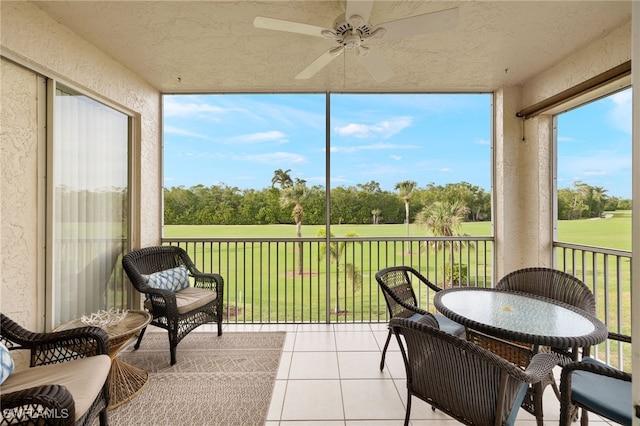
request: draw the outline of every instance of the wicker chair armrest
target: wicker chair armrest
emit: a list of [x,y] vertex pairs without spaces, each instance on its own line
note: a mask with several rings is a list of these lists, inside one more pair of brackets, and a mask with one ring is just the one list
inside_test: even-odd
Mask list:
[[216,291],[221,294],[223,290],[224,284],[223,278],[220,274],[212,273],[204,273],[198,271],[192,275],[195,279],[194,286],[200,288],[208,289],[214,291]]
[[51,364],[92,356],[109,353],[109,345],[107,332],[100,328],[92,326],[81,327],[49,333],[36,333],[28,331],[1,313],[1,320],[2,340],[9,342],[10,349],[29,349],[31,353],[31,366]]
[[560,360],[558,355],[551,353],[539,353],[534,355],[524,372],[527,377],[527,382],[532,384],[537,383],[547,378],[551,374],[554,367],[559,364]]
[[1,395],[2,417],[2,424],[26,424],[69,425],[75,424],[75,404],[71,393],[63,385],[43,385]]
[[570,379],[571,373],[578,370],[590,372],[596,374],[630,382],[633,379],[631,374],[607,365],[605,364],[600,364],[589,362],[585,362],[575,361],[563,366],[561,374],[561,384],[563,380],[570,385]]
[[149,296],[149,299],[152,305],[152,309],[155,315],[166,315],[166,312],[177,312],[177,305],[175,292],[170,290],[160,289],[148,287],[148,291],[142,293]]

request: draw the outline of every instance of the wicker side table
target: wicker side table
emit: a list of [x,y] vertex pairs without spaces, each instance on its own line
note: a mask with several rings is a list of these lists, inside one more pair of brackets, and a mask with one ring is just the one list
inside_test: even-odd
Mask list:
[[[104,328],[109,337],[109,355],[112,362],[109,376],[110,386],[110,396],[109,409],[111,410],[129,401],[134,398],[141,392],[148,382],[148,373],[144,370],[129,364],[123,361],[117,356],[124,344],[137,334],[141,330],[149,324],[152,319],[152,315],[147,312],[139,310],[130,310],[127,314],[119,323]],[[75,319],[56,328],[55,331],[85,326],[80,319]]]

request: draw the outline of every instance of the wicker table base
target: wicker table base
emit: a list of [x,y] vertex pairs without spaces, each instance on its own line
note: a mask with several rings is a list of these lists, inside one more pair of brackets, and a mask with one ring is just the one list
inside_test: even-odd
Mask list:
[[[117,357],[117,356],[124,344],[136,335],[139,331],[147,326],[153,317],[147,312],[139,310],[130,310],[120,322],[114,325],[104,327],[109,337],[109,353],[112,363],[109,377],[110,394],[109,411],[129,401],[139,394],[145,386],[148,380],[148,373],[141,369],[126,363]],[[76,319],[58,327],[54,330],[60,330],[84,326],[80,319]]]
[[148,382],[148,373],[144,370],[126,363],[116,356],[112,361],[110,372],[110,400],[109,411],[129,401],[137,396],[141,392]]

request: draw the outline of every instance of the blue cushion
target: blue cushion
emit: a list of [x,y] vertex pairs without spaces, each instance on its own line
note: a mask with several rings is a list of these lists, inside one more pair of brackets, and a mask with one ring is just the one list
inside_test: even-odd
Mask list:
[[6,380],[12,373],[14,369],[14,362],[9,351],[5,345],[0,342],[0,384]]
[[456,336],[460,336],[464,331],[464,326],[440,314],[436,314],[435,317],[439,324],[440,329],[448,334]]
[[187,268],[184,266],[180,266],[175,268],[162,271],[144,276],[148,286],[155,288],[173,291],[177,291],[184,288],[189,287],[189,281]]
[[[631,425],[633,408],[632,399],[632,386],[630,382],[579,370],[572,372],[572,400],[582,405],[589,407],[588,411],[592,412],[624,425]],[[601,362],[589,357],[584,357],[583,362],[602,365]]]
[[[461,335],[464,331],[464,327],[450,319],[440,314],[435,314],[434,316],[438,323],[440,330],[448,334],[452,335],[457,336]],[[407,319],[414,321],[419,321],[422,315],[418,313],[416,313]]]

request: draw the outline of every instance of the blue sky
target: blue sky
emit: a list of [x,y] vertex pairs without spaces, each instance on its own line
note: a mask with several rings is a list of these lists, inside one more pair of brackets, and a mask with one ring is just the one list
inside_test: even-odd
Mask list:
[[[491,96],[487,94],[376,95],[334,94],[331,98],[331,186],[351,186],[376,181],[386,190],[393,190],[396,183],[405,180],[415,180],[421,188],[430,183],[439,185],[465,181],[490,191]],[[321,94],[238,95],[177,95],[164,97],[164,183],[166,187],[202,184],[206,186],[223,184],[244,189],[269,187],[275,169],[291,170],[291,177],[307,180],[308,185],[325,185],[325,96]],[[608,195],[631,197],[631,91],[627,91],[559,116],[559,186],[567,187],[577,180],[608,189]]]

